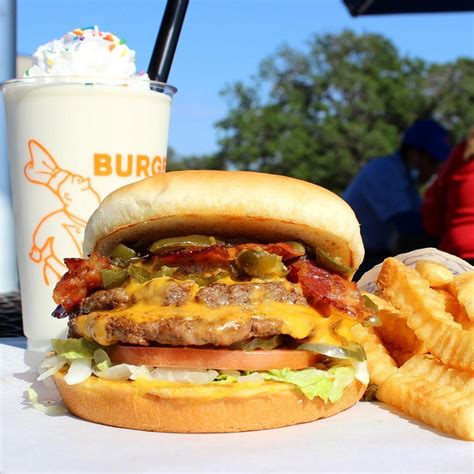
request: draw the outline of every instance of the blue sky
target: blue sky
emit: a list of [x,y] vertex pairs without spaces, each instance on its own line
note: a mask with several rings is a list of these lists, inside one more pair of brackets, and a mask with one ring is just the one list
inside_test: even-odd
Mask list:
[[[285,43],[298,48],[304,47],[306,40],[315,33],[336,33],[347,27],[359,32],[375,32],[383,34],[392,40],[403,53],[434,62],[446,62],[462,56],[474,57],[474,13],[382,16],[351,18],[341,0],[191,0],[169,81],[179,89],[173,105],[169,143],[181,154],[196,154],[215,151],[217,147],[217,136],[213,124],[226,115],[227,105],[219,93],[225,86],[238,80],[246,80],[256,71],[260,61]],[[146,70],[166,2],[162,0],[18,0],[18,53],[32,54],[38,45],[77,27],[98,24],[102,30],[111,31],[126,39],[129,46],[136,50],[138,69]]]

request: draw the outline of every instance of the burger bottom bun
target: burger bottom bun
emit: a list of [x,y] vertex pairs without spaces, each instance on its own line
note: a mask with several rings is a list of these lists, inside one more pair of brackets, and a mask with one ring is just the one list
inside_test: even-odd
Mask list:
[[[289,386],[287,391],[260,391],[251,395],[240,396],[235,395],[213,398],[212,393],[204,398],[192,396],[188,393],[180,397],[145,394],[135,386],[134,382],[122,381],[114,381],[91,377],[81,384],[69,385],[64,381],[64,373],[59,372],[54,375],[55,383],[67,408],[76,416],[94,422],[119,427],[148,431],[190,433],[234,432],[269,429],[308,422],[334,415],[354,405],[363,395],[365,386],[356,380],[347,388],[339,401],[335,403],[326,403],[317,396],[311,401]],[[213,389],[206,388],[206,393]]]

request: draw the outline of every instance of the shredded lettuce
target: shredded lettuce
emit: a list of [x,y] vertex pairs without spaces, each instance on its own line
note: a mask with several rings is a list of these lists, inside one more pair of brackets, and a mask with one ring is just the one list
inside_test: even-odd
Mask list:
[[106,362],[108,361],[102,361],[104,362],[97,363],[96,366],[99,371],[104,371],[110,368],[110,365]]
[[[92,373],[92,362],[94,362],[99,370],[107,370],[111,365],[110,359],[106,351],[101,348],[99,344],[93,341],[89,341],[83,338],[77,339],[69,338],[71,339],[52,339],[51,343],[56,356],[50,359],[58,359],[57,365],[51,368],[37,379],[42,380],[55,373],[63,367],[66,363],[70,365],[64,380],[70,385],[77,384],[82,382],[88,378]],[[43,364],[52,365],[51,363],[46,363],[46,358]],[[61,365],[59,361],[64,361]]]
[[261,372],[253,372],[248,374],[239,376],[237,379],[237,382],[242,383],[259,383],[264,382],[264,378]]
[[56,355],[64,357],[69,360],[80,359],[93,359],[95,350],[100,348],[100,345],[95,342],[81,338],[79,339],[52,339],[51,341],[52,347]]
[[47,414],[53,416],[58,415],[62,415],[68,412],[68,411],[63,405],[59,404],[52,404],[46,405],[39,402],[38,397],[38,393],[31,387],[27,390],[29,401],[34,408]]
[[355,368],[344,366],[334,366],[328,370],[321,370],[314,368],[310,368],[296,371],[288,369],[266,371],[262,373],[265,380],[289,383],[295,385],[308,399],[313,400],[316,396],[327,402],[329,401],[333,403],[338,401],[342,396],[344,389],[351,384],[355,377]]
[[[57,357],[48,364],[48,375],[60,369],[65,359],[70,366],[65,378],[66,382],[71,384],[80,383],[93,373],[100,378],[120,380],[135,380],[139,379],[158,380],[165,380],[180,383],[213,384],[225,384],[267,381],[273,381],[291,384],[298,388],[308,399],[313,400],[316,396],[327,402],[336,402],[341,398],[345,388],[351,384],[355,378],[364,382],[367,377],[366,362],[357,362],[364,355],[356,351],[351,347],[351,354],[344,352],[345,361],[339,363],[326,370],[321,370],[314,367],[300,370],[285,369],[256,372],[223,371],[207,370],[159,369],[146,366],[136,366],[125,364],[113,365],[106,351],[97,343],[83,339],[52,339],[52,345]],[[281,341],[280,337],[265,339],[256,339],[251,342],[252,346],[244,349],[271,349],[278,346]],[[306,349],[321,353],[322,349],[318,346]],[[42,378],[48,377],[45,373]],[[349,352],[349,347],[344,349]]]
[[94,361],[98,370],[102,371],[108,369],[112,364],[110,358],[107,353],[104,349],[99,348],[95,350],[93,355]]
[[222,373],[218,375],[213,382],[214,383],[218,383],[225,384],[237,382],[237,380],[240,375],[236,376],[228,374],[222,374]]
[[356,370],[352,367],[340,367],[336,366],[329,369],[327,372],[330,376],[333,376],[332,380],[332,386],[328,397],[330,402],[333,403],[337,402],[342,396],[345,389],[354,381],[356,374]]

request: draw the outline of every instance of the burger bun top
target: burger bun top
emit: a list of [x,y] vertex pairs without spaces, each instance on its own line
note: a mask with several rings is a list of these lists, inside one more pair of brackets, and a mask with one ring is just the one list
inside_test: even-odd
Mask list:
[[90,218],[86,228],[83,249],[85,256],[94,251],[107,255],[119,242],[131,245],[135,243],[146,244],[162,238],[195,234],[213,235],[222,238],[234,238],[239,237],[253,241],[272,242],[290,240],[299,240],[314,248],[319,248],[331,255],[339,257],[341,262],[355,270],[363,260],[364,250],[358,221],[349,205],[335,194],[326,189],[302,180],[281,176],[254,172],[193,170],[172,172],[157,175],[120,188],[108,195]]

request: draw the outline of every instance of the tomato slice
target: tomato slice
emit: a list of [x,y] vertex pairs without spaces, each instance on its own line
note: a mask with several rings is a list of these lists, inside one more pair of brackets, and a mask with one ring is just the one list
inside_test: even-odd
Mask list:
[[108,352],[112,362],[117,363],[125,363],[135,365],[147,365],[156,367],[202,369],[235,370],[267,370],[288,368],[295,370],[302,369],[312,366],[321,360],[322,356],[306,351],[278,349],[269,351],[261,350],[251,351],[220,349],[208,349],[181,347],[177,348],[129,346],[117,345],[109,348]]

